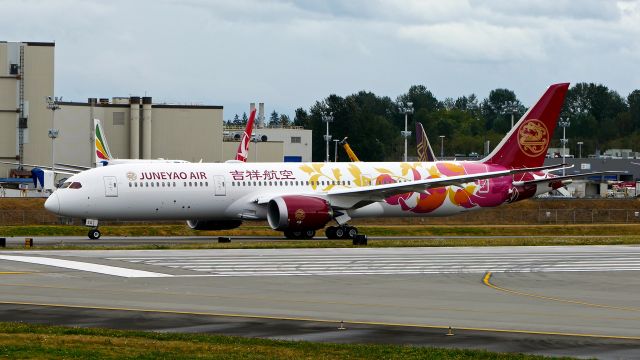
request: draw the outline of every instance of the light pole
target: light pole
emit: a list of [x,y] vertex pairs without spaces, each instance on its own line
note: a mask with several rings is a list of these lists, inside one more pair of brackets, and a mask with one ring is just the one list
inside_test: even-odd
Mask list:
[[404,127],[404,131],[401,131],[401,136],[404,137],[404,162],[407,162],[407,143],[408,139],[411,135],[411,131],[408,131],[407,126],[408,118],[408,114],[412,114],[413,112],[413,103],[411,102],[407,102],[406,106],[402,106],[399,111],[405,115]]
[[334,162],[337,162],[338,157],[337,154],[337,147],[338,143],[340,140],[335,139],[333,140],[334,144]]
[[518,105],[517,101],[508,101],[503,104],[502,111],[502,113],[505,114],[510,113],[511,115],[511,127],[509,128],[513,128],[514,124],[514,116],[518,109]]
[[441,148],[440,159],[443,160],[444,156],[444,150],[443,150],[444,148],[443,143],[444,145],[444,140],[445,136],[443,135],[438,136],[440,137],[441,141]]
[[326,123],[326,135],[324,135],[324,137],[326,144],[326,153],[325,162],[329,162],[329,141],[331,141],[332,137],[329,133],[329,123],[334,121],[333,120],[333,116],[331,111],[327,114],[323,114],[322,119],[322,121]]
[[581,141],[577,142],[577,144],[579,148],[579,158],[582,158],[581,154],[581,150],[583,143],[584,142]]
[[52,120],[51,127],[48,131],[48,137],[51,138],[51,170],[54,174],[55,178],[55,153],[54,140],[59,136],[59,130],[55,128],[54,124],[55,118],[55,111],[60,109],[59,102],[63,99],[61,98],[48,96],[46,99],[48,109],[52,110]]
[[[565,162],[565,148],[566,144],[568,141],[568,139],[566,139],[566,128],[570,126],[570,121],[566,118],[559,120],[558,125],[563,128],[563,137],[561,141],[563,148],[562,153],[563,165]],[[565,170],[563,166],[563,170],[562,175],[564,176],[565,174]]]

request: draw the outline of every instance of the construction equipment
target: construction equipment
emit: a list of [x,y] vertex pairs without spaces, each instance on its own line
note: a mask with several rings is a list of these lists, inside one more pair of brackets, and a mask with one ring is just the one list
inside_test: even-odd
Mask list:
[[348,137],[346,137],[338,143],[342,146],[352,162],[358,162],[360,161],[349,145],[346,140],[347,140]]

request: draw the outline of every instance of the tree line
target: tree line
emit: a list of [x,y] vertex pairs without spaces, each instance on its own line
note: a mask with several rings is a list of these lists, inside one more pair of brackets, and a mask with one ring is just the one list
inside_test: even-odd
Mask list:
[[[325,139],[326,125],[323,119],[331,115],[330,133],[337,141],[348,136],[349,142],[362,161],[399,161],[404,154],[404,141],[400,133],[404,128],[405,116],[403,110],[411,102],[414,112],[408,115],[408,130],[413,132],[409,140],[409,156],[415,156],[415,121],[422,123],[436,155],[440,155],[440,136],[444,136],[444,155],[450,157],[456,154],[484,153],[484,142],[489,141],[492,150],[510,129],[512,114],[516,122],[527,109],[512,90],[500,88],[492,90],[486,98],[481,100],[474,94],[439,100],[423,85],[415,85],[410,87],[407,93],[400,95],[394,100],[386,96],[378,96],[371,92],[363,91],[344,97],[333,94],[311,106],[308,110],[301,108],[296,109],[294,119],[291,124],[313,130],[313,161],[323,161],[325,157]],[[601,84],[589,83],[579,83],[569,89],[561,113],[562,119],[570,121],[570,125],[566,130],[568,141],[567,146],[572,154],[578,154],[578,142],[582,142],[582,156],[612,148],[627,148],[639,152],[640,130],[640,90],[634,90],[625,97]],[[562,130],[558,126],[552,139],[551,147],[561,147]],[[278,125],[289,125],[279,121],[281,117],[274,111],[271,118]],[[341,151],[339,158],[346,161],[346,155]],[[333,143],[330,153],[333,160]]]

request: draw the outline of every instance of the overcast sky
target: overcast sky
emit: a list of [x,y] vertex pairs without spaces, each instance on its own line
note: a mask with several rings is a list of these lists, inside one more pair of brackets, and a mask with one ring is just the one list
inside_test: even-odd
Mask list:
[[640,1],[574,0],[517,1],[513,0],[362,0],[300,1],[252,0],[215,1],[195,0],[116,1],[66,0],[52,1],[0,0],[0,41],[56,41],[55,95],[74,101],[86,101],[87,97],[152,96],[154,101],[187,104],[223,105],[226,119],[248,109],[248,102],[265,102],[267,110],[293,115],[295,107],[307,108],[331,94],[345,96],[364,89],[394,99],[416,84],[423,84],[440,99],[476,93],[482,100],[494,88],[511,88],[525,105],[530,106],[549,84],[556,82],[600,82],[626,97],[632,89],[640,88]]

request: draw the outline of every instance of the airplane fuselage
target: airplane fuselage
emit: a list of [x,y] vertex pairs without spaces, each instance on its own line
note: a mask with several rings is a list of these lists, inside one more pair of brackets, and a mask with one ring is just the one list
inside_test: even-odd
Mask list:
[[[212,219],[223,220],[244,219],[259,220],[266,219],[267,211],[265,204],[269,199],[286,195],[328,197],[333,191],[432,178],[505,170],[503,167],[475,162],[441,162],[403,163],[388,162],[374,163],[160,163],[112,165],[86,171],[68,178],[67,184],[79,184],[60,188],[52,196],[46,208],[62,215],[82,218],[140,220],[203,220]],[[463,185],[429,188],[422,192],[411,192],[390,196],[381,201],[372,202],[360,207],[344,210],[351,218],[378,216],[443,216],[486,207],[491,207],[537,195],[536,186],[525,189],[512,185],[513,181],[538,175],[525,173],[475,181]]]

